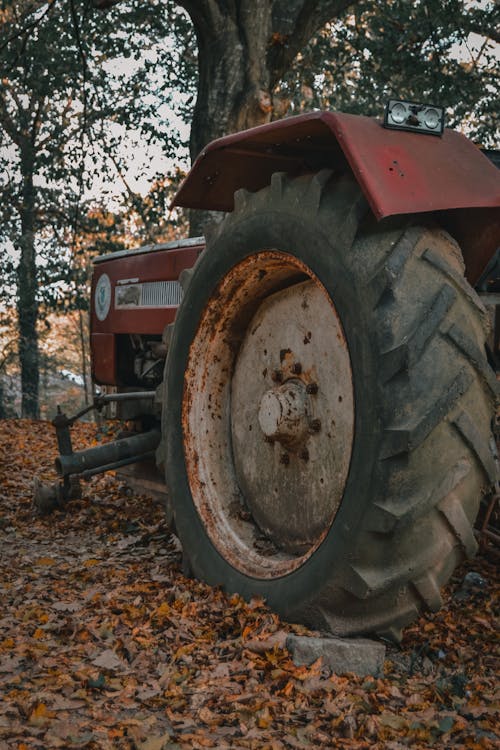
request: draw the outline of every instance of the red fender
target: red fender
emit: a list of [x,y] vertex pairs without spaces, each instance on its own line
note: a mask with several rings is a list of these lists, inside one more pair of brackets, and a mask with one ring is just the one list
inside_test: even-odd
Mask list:
[[272,173],[279,171],[295,175],[327,168],[343,171],[350,168],[364,193],[377,220],[400,214],[443,212],[442,221],[461,244],[469,280],[474,283],[500,243],[500,173],[471,141],[455,131],[446,129],[441,137],[410,132],[386,129],[376,120],[368,117],[330,112],[315,112],[278,121],[215,140],[201,152],[174,199],[172,204],[192,208],[225,211],[233,210],[233,193],[241,187],[253,192],[269,184]]

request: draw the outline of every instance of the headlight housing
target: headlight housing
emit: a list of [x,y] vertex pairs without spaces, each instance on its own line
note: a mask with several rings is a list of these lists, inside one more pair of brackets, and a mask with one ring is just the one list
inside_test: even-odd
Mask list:
[[418,132],[436,135],[442,135],[444,128],[444,109],[440,107],[395,99],[390,99],[386,106],[384,120],[384,126],[388,128]]

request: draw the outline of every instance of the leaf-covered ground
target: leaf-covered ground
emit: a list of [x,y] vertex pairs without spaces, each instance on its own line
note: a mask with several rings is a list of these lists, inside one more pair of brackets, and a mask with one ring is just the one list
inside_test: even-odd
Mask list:
[[[493,609],[498,602],[494,565],[484,556],[458,571],[445,594],[445,607],[440,613],[424,617],[407,631],[401,649],[389,648],[382,679],[332,674],[318,662],[309,667],[295,667],[284,645],[284,633],[307,631],[280,621],[260,600],[247,603],[182,576],[178,543],[166,529],[161,508],[148,499],[127,495],[112,476],[96,478],[84,487],[84,497],[48,518],[37,518],[31,507],[33,477],[53,478],[54,439],[49,423],[0,420],[0,750],[63,748],[146,750],[172,750],[176,748],[251,748],[279,750],[286,748],[498,748],[497,642]],[[96,427],[81,424],[75,428],[75,447],[90,445],[96,439]],[[479,574],[468,587],[463,585],[464,575],[472,571]]]

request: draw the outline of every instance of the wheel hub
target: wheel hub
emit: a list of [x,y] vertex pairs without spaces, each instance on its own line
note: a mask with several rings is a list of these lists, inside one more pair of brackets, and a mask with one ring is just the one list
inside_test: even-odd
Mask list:
[[209,536],[226,560],[247,574],[261,579],[285,575],[303,564],[327,535],[341,502],[349,469],[354,431],[354,394],[349,352],[340,319],[329,295],[307,266],[291,255],[267,249],[248,257],[232,268],[223,278],[206,307],[191,346],[183,399],[184,451],[192,498]]
[[309,410],[307,393],[305,384],[298,380],[291,380],[280,386],[266,391],[262,397],[258,414],[259,425],[264,435],[270,440],[277,441],[285,447],[292,448],[303,443],[308,433],[309,427],[308,414]]

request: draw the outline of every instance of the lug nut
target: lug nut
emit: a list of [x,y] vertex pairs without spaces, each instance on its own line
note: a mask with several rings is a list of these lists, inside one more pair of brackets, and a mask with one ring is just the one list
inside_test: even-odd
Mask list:
[[288,453],[283,453],[280,458],[280,463],[287,465],[290,463],[290,458]]
[[306,462],[309,460],[309,452],[306,447],[300,452],[300,458]]
[[313,432],[319,432],[321,428],[321,420],[316,418],[317,419],[312,419],[309,424],[310,428]]
[[302,366],[300,362],[295,362],[292,366],[292,373],[297,375],[301,373],[302,371]]
[[283,378],[283,374],[281,370],[274,370],[271,376],[272,380],[275,382],[282,382]]
[[314,395],[318,393],[318,387],[317,383],[311,382],[313,383],[309,383],[306,387],[306,392],[309,394]]

